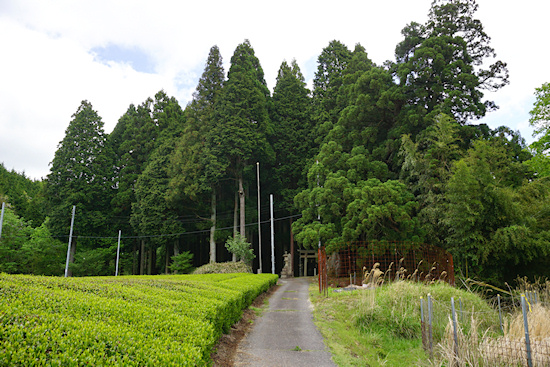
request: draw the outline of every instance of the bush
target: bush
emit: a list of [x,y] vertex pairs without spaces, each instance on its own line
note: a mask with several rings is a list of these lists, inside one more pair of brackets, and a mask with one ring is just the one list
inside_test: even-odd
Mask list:
[[241,235],[242,234],[238,234],[234,237],[229,237],[225,245],[225,246],[229,252],[236,255],[236,257],[251,267],[252,260],[256,257],[255,256],[251,247],[251,244],[246,241],[246,237]]
[[216,273],[220,274],[233,273],[251,273],[251,267],[240,261],[238,262],[211,263],[202,266],[194,270],[193,274],[212,274]]

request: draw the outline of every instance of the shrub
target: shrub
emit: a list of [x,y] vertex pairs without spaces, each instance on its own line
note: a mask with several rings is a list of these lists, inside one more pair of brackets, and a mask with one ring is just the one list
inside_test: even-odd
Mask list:
[[249,266],[251,267],[252,261],[255,257],[250,243],[246,241],[246,237],[241,235],[242,234],[238,234],[234,237],[229,237],[225,245],[229,252],[236,255],[238,259],[239,259]]
[[56,365],[143,366],[202,366],[211,364],[210,353],[219,336],[241,317],[242,309],[248,307],[254,298],[276,281],[277,276],[270,274],[234,274],[63,278],[0,274],[0,338],[2,346],[0,350],[0,366]]
[[188,251],[186,251],[172,257],[172,263],[169,268],[174,272],[180,273],[181,274],[185,274],[190,273],[193,269],[192,263],[193,259],[193,254]]
[[209,263],[204,265],[194,270],[192,274],[212,274],[219,273],[217,274],[238,273],[251,273],[251,267],[240,261],[238,262],[211,263]]

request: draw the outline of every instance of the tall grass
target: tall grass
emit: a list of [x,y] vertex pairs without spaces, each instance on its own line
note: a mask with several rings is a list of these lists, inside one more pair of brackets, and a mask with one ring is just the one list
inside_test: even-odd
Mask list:
[[[433,366],[527,366],[527,355],[523,311],[516,307],[504,318],[502,334],[496,335],[481,327],[477,321],[477,315],[473,315],[471,325],[473,325],[467,334],[459,324],[458,331],[459,347],[457,353],[455,349],[452,325],[449,319],[444,338],[438,346],[439,352],[438,356],[433,362]],[[528,305],[530,310],[527,314],[527,321],[529,328],[530,347],[533,366],[550,366],[550,310],[547,304],[540,302],[548,300],[548,288],[549,282],[541,283],[534,285],[521,280],[517,289],[509,293],[514,296],[521,292],[532,291],[536,288],[539,298],[540,303]]]

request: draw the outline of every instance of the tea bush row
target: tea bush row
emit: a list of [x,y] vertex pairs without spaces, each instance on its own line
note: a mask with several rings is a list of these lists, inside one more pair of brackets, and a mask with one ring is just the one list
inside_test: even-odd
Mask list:
[[84,365],[105,366],[128,365],[151,366],[182,366],[209,365],[212,348],[222,333],[241,317],[242,310],[250,305],[254,298],[276,283],[278,277],[270,274],[209,274],[203,275],[60,278],[0,274],[0,365],[21,366],[79,366]]

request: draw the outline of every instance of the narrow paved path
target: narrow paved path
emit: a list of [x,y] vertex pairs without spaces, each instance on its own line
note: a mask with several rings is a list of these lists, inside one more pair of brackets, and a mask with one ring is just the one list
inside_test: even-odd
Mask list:
[[336,366],[332,360],[330,352],[323,342],[323,338],[314,324],[311,311],[311,305],[308,294],[309,283],[306,278],[279,279],[280,288],[269,298],[269,306],[256,321],[251,331],[239,346],[235,359],[235,366],[249,366],[266,367],[270,366],[315,367]]

